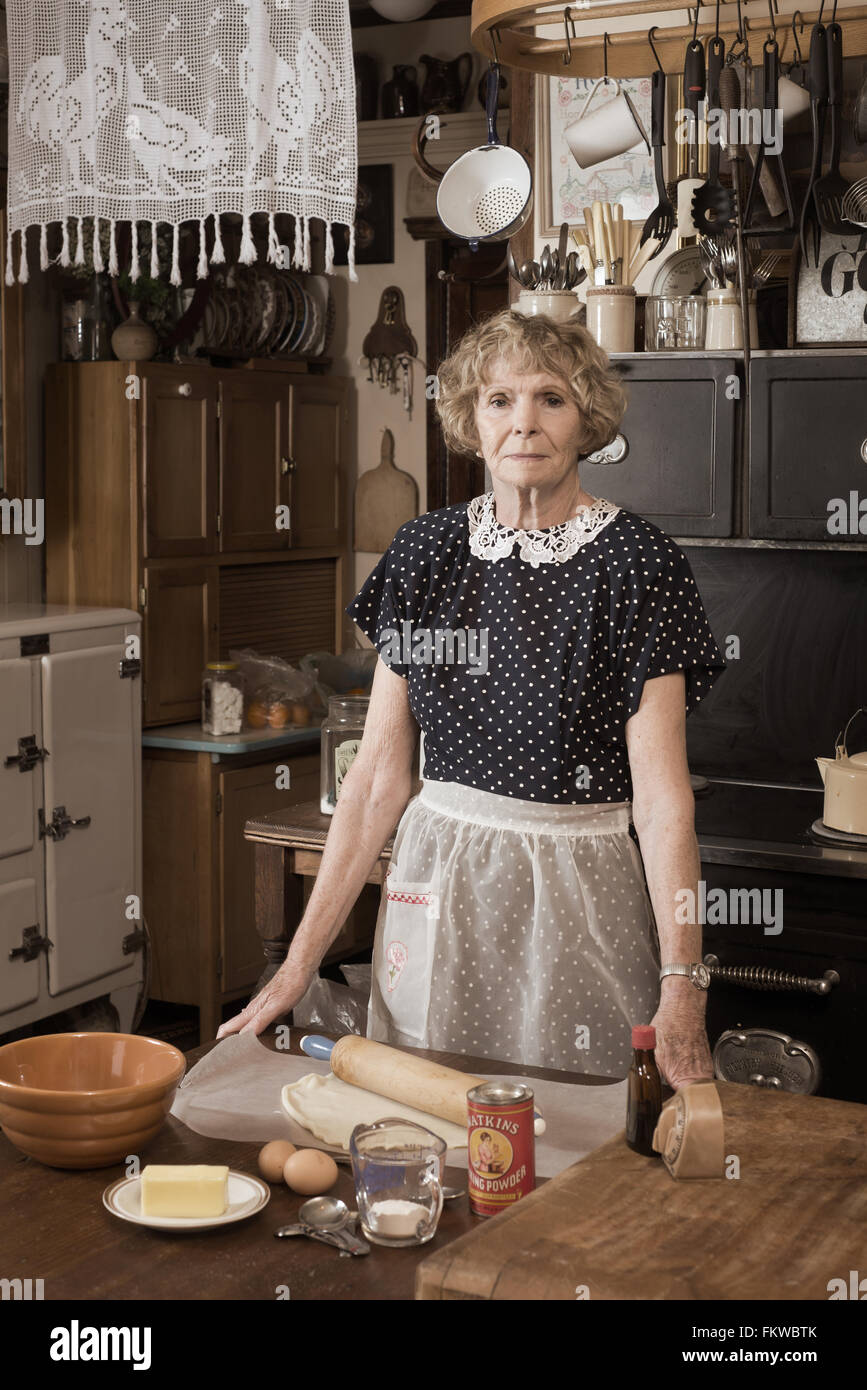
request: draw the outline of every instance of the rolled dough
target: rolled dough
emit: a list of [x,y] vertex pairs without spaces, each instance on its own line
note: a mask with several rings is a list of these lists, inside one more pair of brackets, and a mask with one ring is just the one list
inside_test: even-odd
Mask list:
[[330,1073],[326,1075],[311,1073],[282,1088],[281,1100],[284,1111],[322,1142],[347,1151],[351,1133],[355,1125],[393,1117],[415,1122],[444,1139],[449,1148],[467,1148],[467,1130],[463,1127],[347,1083]]

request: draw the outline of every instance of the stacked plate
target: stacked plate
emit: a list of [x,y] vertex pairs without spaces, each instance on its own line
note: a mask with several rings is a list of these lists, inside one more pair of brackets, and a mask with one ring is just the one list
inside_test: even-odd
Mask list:
[[286,355],[318,356],[324,352],[329,318],[330,291],[327,276],[298,275],[268,266],[234,266],[217,277],[203,316],[196,348],[201,352],[234,357],[264,357]]

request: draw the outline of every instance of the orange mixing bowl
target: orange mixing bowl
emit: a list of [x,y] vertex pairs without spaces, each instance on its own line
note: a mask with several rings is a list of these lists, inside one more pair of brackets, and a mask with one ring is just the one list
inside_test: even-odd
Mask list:
[[99,1031],[44,1035],[21,1039],[0,1047],[0,1127],[17,1149],[51,1167],[85,1169],[109,1166],[140,1150],[162,1127],[186,1065],[184,1055],[171,1044],[143,1036]]

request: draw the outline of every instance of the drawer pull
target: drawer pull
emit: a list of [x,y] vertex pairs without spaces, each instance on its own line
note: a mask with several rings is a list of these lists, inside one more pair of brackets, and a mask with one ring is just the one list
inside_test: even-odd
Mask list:
[[179,383],[178,390],[178,394],[184,397],[189,397],[192,393],[192,385],[188,382]]
[[282,456],[280,460],[281,475],[285,475],[295,471],[297,466],[293,457]]
[[833,970],[827,970],[822,978],[812,978],[766,967],[748,966],[722,966],[714,954],[704,956],[704,963],[708,968],[712,981],[735,984],[745,988],[766,991],[791,991],[827,995],[840,981],[839,974]]

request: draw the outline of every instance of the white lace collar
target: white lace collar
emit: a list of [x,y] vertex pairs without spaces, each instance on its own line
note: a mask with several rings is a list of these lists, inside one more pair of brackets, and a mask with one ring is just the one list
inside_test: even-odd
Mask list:
[[579,548],[593,540],[621,509],[600,497],[566,521],[549,528],[524,530],[504,526],[497,521],[494,511],[494,494],[492,490],[475,498],[468,504],[469,542],[471,552],[478,558],[496,561],[511,554],[517,540],[520,558],[535,568],[542,563],[562,563],[576,554]]

